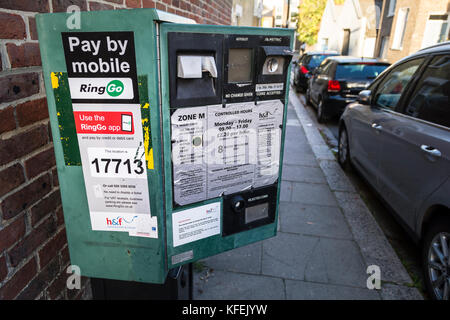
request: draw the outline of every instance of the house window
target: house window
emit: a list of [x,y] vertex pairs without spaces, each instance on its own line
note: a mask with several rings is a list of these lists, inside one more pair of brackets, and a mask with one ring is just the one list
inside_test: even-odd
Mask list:
[[449,30],[450,26],[449,19],[449,13],[443,14],[431,14],[428,19],[426,25],[422,43],[422,48],[430,46],[448,40]]
[[399,9],[396,23],[394,32],[394,36],[392,45],[392,49],[397,50],[401,50],[403,45],[404,36],[405,34],[408,16],[409,12],[409,8],[402,8],[400,9]]
[[390,17],[394,15],[395,13],[396,4],[396,0],[390,0],[389,2],[388,15],[386,16]]

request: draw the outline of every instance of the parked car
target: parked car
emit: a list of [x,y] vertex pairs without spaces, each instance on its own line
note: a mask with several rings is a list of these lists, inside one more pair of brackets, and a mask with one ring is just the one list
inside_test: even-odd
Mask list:
[[339,134],[338,160],[342,167],[347,168],[351,165],[358,171],[380,196],[407,230],[422,247],[422,258],[425,282],[431,298],[449,300],[450,294],[450,41],[420,51],[397,62],[380,75],[368,88],[359,94],[359,101],[349,105],[340,119]]
[[340,116],[347,105],[357,100],[360,91],[366,89],[369,84],[391,64],[374,59],[345,56],[334,56],[326,58],[318,68],[314,72],[309,80],[306,96],[307,102],[313,104],[317,109],[317,118],[319,122],[324,122],[328,119],[335,116]]
[[295,64],[294,68],[294,75],[293,79],[294,85],[297,90],[305,92],[307,88],[307,83],[312,73],[322,62],[326,58],[330,56],[336,56],[339,54],[334,51],[310,51],[312,52],[307,52],[302,55]]

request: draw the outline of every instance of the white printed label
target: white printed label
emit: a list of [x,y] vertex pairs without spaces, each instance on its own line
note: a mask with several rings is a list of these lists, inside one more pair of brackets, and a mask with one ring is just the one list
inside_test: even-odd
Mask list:
[[256,84],[255,89],[256,92],[268,91],[283,90],[284,84],[285,83],[267,83],[263,84]]
[[130,78],[69,78],[69,83],[71,98],[74,99],[133,99],[134,95],[132,79]]
[[174,247],[216,235],[221,233],[220,232],[221,203],[218,202],[213,203],[181,211],[172,214],[173,244]]

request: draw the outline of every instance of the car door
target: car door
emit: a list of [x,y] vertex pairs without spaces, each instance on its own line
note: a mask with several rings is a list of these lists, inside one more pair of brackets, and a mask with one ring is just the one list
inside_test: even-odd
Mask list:
[[403,106],[399,106],[401,113],[393,112],[378,122],[382,127],[380,133],[382,147],[379,159],[380,171],[379,175],[381,192],[392,207],[412,229],[414,228],[416,211],[420,204],[449,177],[450,173],[450,79],[450,55],[441,55],[433,58],[425,68],[410,94],[404,100]]
[[[415,72],[423,61],[423,59],[416,59],[401,64],[393,68],[382,78],[375,81],[369,88],[372,92],[372,102],[371,106],[359,105],[352,107],[351,132],[352,139],[351,144],[352,159],[371,185],[381,193],[380,186],[380,168],[380,164],[379,159],[381,151],[382,141],[380,136],[383,126],[388,123],[407,84]],[[382,194],[383,198],[386,195]]]

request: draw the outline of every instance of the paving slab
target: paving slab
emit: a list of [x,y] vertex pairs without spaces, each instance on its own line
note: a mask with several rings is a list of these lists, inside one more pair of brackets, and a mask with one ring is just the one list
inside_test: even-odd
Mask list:
[[280,202],[279,208],[280,224],[281,224],[280,231],[284,232],[318,236],[342,239],[353,239],[353,236],[345,219],[340,209],[336,207],[328,207],[324,206],[308,205],[290,202]]
[[262,274],[287,279],[291,279],[304,280],[305,270],[308,260],[315,246],[316,246],[320,238],[294,234],[290,234],[279,232],[276,237],[263,241]]
[[317,183],[321,183],[323,184],[327,182],[323,173],[321,169],[319,168],[307,166],[291,165],[288,164],[283,166],[282,180],[298,182]]
[[339,286],[328,284],[291,280],[286,280],[286,295],[288,300],[379,300],[380,298],[379,291],[345,286]]
[[262,242],[258,242],[252,244],[229,251],[210,257],[206,259],[202,260],[206,266],[215,270],[223,270],[253,274],[260,274],[261,272],[262,246]]
[[293,186],[291,198],[293,202],[299,202],[305,204],[311,204],[327,206],[337,206],[338,205],[336,200],[328,185],[326,184],[317,184],[309,183],[293,182]]
[[245,274],[223,271],[214,271],[211,273],[204,271],[194,279],[194,290],[193,294],[195,300],[277,300],[286,299],[284,283],[282,279],[278,278]]

